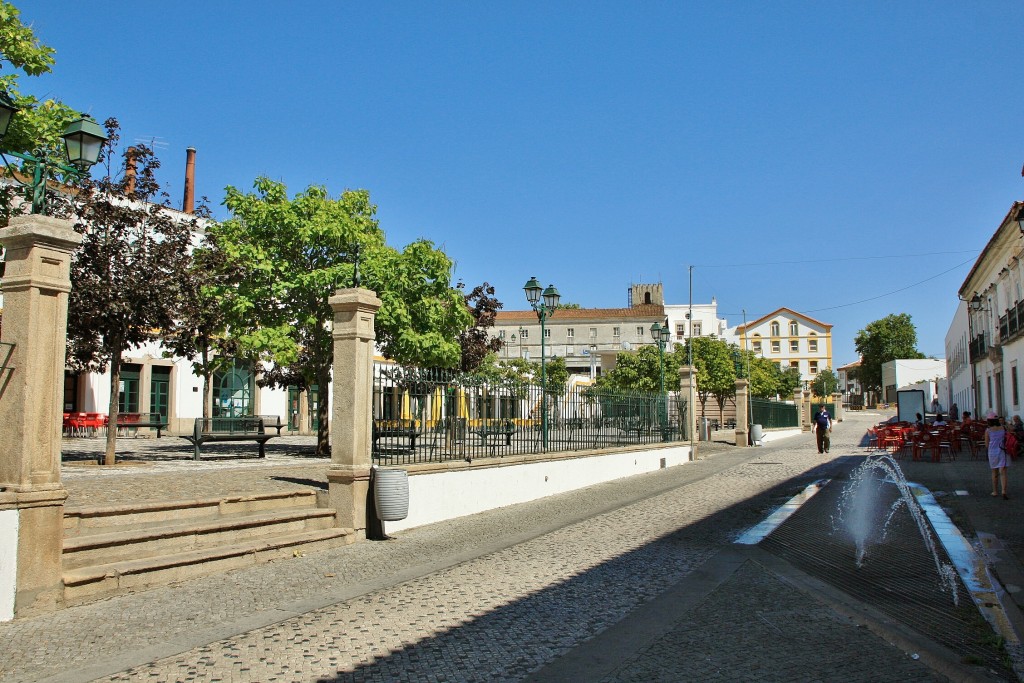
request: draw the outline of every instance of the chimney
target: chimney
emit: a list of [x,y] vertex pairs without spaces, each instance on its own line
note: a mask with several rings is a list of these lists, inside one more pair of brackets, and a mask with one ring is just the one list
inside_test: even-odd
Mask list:
[[196,148],[190,147],[185,151],[187,152],[183,202],[182,211],[187,214],[194,214],[194,190],[195,168],[195,160]]
[[129,195],[134,194],[136,185],[136,174],[137,170],[136,151],[134,147],[130,147],[126,150],[125,185],[125,192]]

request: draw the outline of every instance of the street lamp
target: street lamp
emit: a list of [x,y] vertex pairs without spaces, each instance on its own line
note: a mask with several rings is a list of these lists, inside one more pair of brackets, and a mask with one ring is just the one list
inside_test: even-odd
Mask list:
[[661,429],[663,441],[667,440],[666,426],[667,418],[667,410],[665,392],[664,357],[664,351],[670,334],[668,324],[663,327],[660,323],[654,322],[650,329],[652,338],[657,345],[659,356],[659,425]]
[[44,149],[38,149],[32,154],[12,150],[4,148],[2,138],[6,136],[11,121],[18,109],[6,92],[0,91],[0,156],[4,156],[4,163],[7,164],[6,155],[10,155],[34,165],[31,183],[20,181],[15,174],[11,174],[16,181],[30,189],[33,214],[45,214],[46,196],[46,182],[49,170],[59,170],[76,178],[84,176],[90,167],[97,162],[103,143],[108,139],[102,127],[89,117],[84,116],[68,125],[62,136],[69,165],[52,160],[48,151]]
[[554,314],[560,299],[560,295],[554,285],[550,285],[542,291],[542,287],[536,277],[532,277],[524,286],[524,291],[527,299],[538,318],[541,325],[541,369],[542,395],[541,399],[542,419],[542,432],[543,448],[546,452],[548,446],[548,429],[546,377],[545,332],[545,325],[546,319]]

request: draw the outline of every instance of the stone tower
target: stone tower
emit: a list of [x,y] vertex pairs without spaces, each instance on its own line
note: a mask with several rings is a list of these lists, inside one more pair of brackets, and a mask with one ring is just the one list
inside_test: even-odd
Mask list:
[[632,284],[629,293],[629,307],[647,304],[664,306],[663,284],[659,283],[656,284]]

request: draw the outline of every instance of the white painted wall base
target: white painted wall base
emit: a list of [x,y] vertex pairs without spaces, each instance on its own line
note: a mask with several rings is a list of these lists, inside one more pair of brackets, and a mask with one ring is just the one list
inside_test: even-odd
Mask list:
[[0,622],[12,620],[14,616],[16,586],[19,514],[17,509],[0,510]]
[[781,439],[799,435],[803,433],[801,428],[792,428],[790,429],[778,429],[770,431],[765,431],[763,435],[762,444],[767,443]]
[[541,498],[629,476],[689,462],[691,449],[687,444],[674,447],[631,451],[492,467],[474,467],[453,471],[418,471],[415,466],[409,468],[409,515],[405,520],[385,523],[386,532],[394,532]]

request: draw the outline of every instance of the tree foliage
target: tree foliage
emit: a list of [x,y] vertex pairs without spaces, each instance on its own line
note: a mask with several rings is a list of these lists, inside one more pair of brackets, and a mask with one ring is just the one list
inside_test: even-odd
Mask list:
[[857,375],[862,386],[867,390],[881,391],[882,387],[882,364],[897,359],[916,359],[925,357],[917,349],[917,334],[909,313],[889,314],[884,318],[871,322],[863,329],[859,331],[854,340],[856,351],[861,355],[861,363]]
[[[460,333],[458,339],[461,350],[460,366],[463,372],[474,372],[489,354],[498,352],[503,346],[502,340],[490,336],[487,330],[494,325],[497,313],[504,305],[494,296],[495,288],[485,281],[464,295],[464,301],[473,319],[473,325]],[[465,284],[461,282],[456,286],[460,291],[465,289]]]
[[[253,193],[227,187],[225,203],[232,217],[208,229],[216,244],[239,270],[224,294],[228,307],[228,322],[242,352],[270,364],[259,381],[264,385],[318,386],[322,396],[329,385],[333,354],[331,297],[338,288],[353,285],[357,253],[362,285],[374,291],[383,302],[375,321],[378,348],[386,356],[402,364],[450,368],[458,365],[461,350],[457,336],[473,322],[461,292],[451,285],[452,260],[426,239],[413,242],[400,251],[388,246],[375,217],[376,208],[366,190],[347,190],[334,199],[323,186],[312,186],[290,198],[284,184],[261,176],[255,181]],[[330,454],[327,401],[319,402],[318,455]]]
[[[76,369],[102,372],[110,368],[111,388],[108,415],[112,424],[117,420],[121,358],[125,351],[173,332],[185,289],[188,255],[196,219],[187,220],[156,201],[162,197],[155,175],[160,160],[145,146],[131,147],[121,155],[137,169],[132,183],[124,174],[125,165],[111,169],[118,140],[117,120],[107,120],[106,175],[96,182],[87,182],[75,200],[75,228],[85,239],[71,259],[71,290],[68,309],[68,363]],[[116,429],[108,429],[105,464],[114,464]]]
[[[700,336],[688,339],[687,343],[692,343],[692,356],[697,378],[697,397],[701,404],[701,415],[705,414],[707,400],[713,396],[718,400],[721,406],[726,398],[734,396],[736,373],[734,357],[728,343],[718,338]],[[675,352],[681,354],[683,358],[687,357],[687,344],[677,346]]]
[[815,378],[810,384],[811,390],[814,395],[827,399],[831,397],[837,390],[839,385],[839,380],[835,373],[829,368],[826,368],[818,372]]
[[[661,378],[659,351],[656,345],[643,345],[634,352],[622,353],[617,354],[615,367],[597,379],[598,388],[616,391],[633,391],[653,393],[659,391]],[[678,391],[680,386],[679,374],[680,360],[678,353],[664,353],[664,365],[665,391]]]

